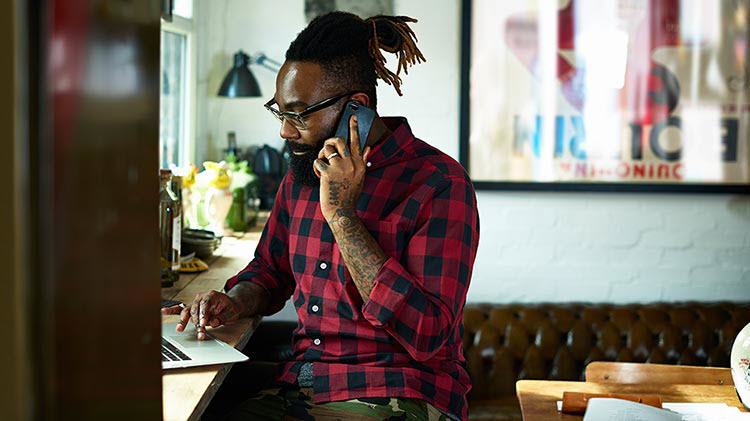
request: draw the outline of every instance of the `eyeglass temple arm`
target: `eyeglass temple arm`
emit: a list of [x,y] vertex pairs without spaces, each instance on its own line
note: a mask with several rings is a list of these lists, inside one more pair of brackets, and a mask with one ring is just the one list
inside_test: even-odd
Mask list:
[[264,53],[260,52],[251,58],[251,61],[256,64],[260,65],[274,72],[278,72],[282,64],[266,56]]

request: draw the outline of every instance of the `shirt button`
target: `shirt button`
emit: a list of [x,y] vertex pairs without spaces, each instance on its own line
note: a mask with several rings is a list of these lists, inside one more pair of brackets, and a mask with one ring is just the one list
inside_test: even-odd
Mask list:
[[372,163],[371,162],[367,162],[366,165],[368,168],[372,166]]
[[324,262],[323,261],[320,265],[320,269],[325,270],[327,268],[327,264]]
[[319,338],[317,338],[313,340],[313,342],[316,346],[320,345],[321,341]]
[[311,309],[313,312],[317,312],[319,309],[320,308],[316,305],[313,305],[311,308]]

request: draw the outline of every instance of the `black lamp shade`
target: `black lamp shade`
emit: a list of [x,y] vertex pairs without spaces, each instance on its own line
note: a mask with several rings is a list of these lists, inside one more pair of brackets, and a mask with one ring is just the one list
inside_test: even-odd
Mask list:
[[249,56],[241,50],[234,55],[234,65],[224,78],[218,93],[219,96],[228,97],[261,97],[261,92],[258,83],[254,76],[249,69]]

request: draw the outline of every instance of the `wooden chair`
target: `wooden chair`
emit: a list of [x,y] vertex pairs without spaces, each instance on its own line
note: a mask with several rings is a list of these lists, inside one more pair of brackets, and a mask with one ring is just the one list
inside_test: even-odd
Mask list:
[[730,368],[726,368],[640,363],[612,362],[592,362],[585,368],[585,378],[586,382],[633,384],[642,383],[663,384],[733,385]]

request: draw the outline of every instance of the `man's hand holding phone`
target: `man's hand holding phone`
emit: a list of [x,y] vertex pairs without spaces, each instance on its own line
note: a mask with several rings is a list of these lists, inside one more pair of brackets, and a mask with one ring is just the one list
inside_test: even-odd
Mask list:
[[320,178],[320,200],[321,210],[326,220],[330,221],[339,210],[349,211],[354,210],[363,185],[367,159],[371,150],[369,146],[361,150],[360,138],[358,130],[357,116],[353,115],[349,120],[349,145],[342,137],[334,137],[326,140],[313,166],[314,173]]

